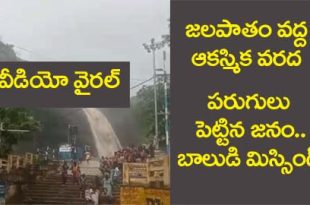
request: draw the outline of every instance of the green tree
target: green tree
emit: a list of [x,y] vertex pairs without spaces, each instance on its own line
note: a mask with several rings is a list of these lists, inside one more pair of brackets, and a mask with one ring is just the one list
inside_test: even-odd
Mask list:
[[[164,45],[168,45],[170,48],[170,32],[167,34],[162,35],[162,42]],[[169,32],[170,30],[170,19],[168,19],[169,25],[168,23]]]
[[[131,100],[131,106],[139,128],[142,136],[142,140],[145,141],[150,142],[154,136],[155,132],[155,126],[154,121],[155,123],[154,102],[154,89],[153,85],[148,85],[150,86],[145,86],[140,89],[137,93]],[[165,106],[164,85],[163,78],[159,78],[157,86],[157,95],[158,117],[158,129],[160,138],[165,138],[165,116],[164,114],[165,110]],[[168,109],[169,107],[169,97],[168,98]],[[170,95],[168,88],[168,97]]]
[[7,44],[3,43],[0,39],[0,61],[21,61],[21,59],[17,57],[15,52],[13,48],[14,48],[14,46],[9,44]]
[[[135,96],[131,98],[131,106],[135,117],[139,127],[140,127],[141,135],[143,136],[142,141],[150,141],[154,137],[155,131],[154,93],[154,85],[144,86],[139,90]],[[159,138],[164,139],[165,137],[165,90],[164,86],[165,78],[169,79],[167,75],[166,76],[162,75],[157,77],[157,95],[158,117],[158,130]],[[170,47],[170,33],[162,35],[162,39],[160,43],[164,46],[166,45]],[[167,99],[168,105],[168,111],[170,106],[170,84],[168,83]],[[168,27],[170,32],[170,19],[168,19]],[[170,124],[168,121],[168,125]]]
[[[0,121],[1,125],[0,138],[0,157],[6,157],[12,150],[12,146],[18,143],[19,140],[27,139],[34,136],[32,135],[41,128],[40,123],[36,120],[35,120],[33,116],[28,109],[24,108],[0,108]],[[29,130],[29,133],[17,132],[8,131],[9,129],[20,130]]]

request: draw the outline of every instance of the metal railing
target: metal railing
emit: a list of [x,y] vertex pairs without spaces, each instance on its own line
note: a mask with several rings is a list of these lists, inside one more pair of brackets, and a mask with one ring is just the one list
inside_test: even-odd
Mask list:
[[13,155],[12,153],[10,156],[9,154],[7,159],[0,159],[0,169],[7,169],[5,170],[9,173],[11,170],[20,168],[24,168],[28,165],[32,165],[37,161],[39,156],[36,154],[30,153],[26,153],[23,155]]

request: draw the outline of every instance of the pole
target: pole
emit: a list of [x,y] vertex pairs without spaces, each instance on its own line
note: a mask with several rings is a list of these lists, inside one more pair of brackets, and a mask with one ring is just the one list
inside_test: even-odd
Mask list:
[[2,142],[2,136],[1,133],[2,135],[3,124],[1,121],[0,126],[0,146]]
[[[158,149],[158,117],[157,113],[158,115],[157,108],[157,90],[156,81],[157,83],[156,67],[155,50],[156,49],[152,49],[153,59],[153,63],[154,79],[154,106],[155,122],[155,133],[154,140],[155,148]],[[153,41],[152,43],[154,43]]]
[[68,126],[68,137],[67,135],[68,140],[67,138],[68,144],[70,144],[70,127],[71,127],[69,123]]
[[154,83],[154,106],[155,124],[155,134],[153,143],[156,149],[158,149],[159,145],[158,134],[159,136],[158,129],[158,119],[157,100],[157,87],[156,85],[157,81],[156,68],[156,64],[155,53],[156,49],[161,49],[164,45],[162,42],[156,43],[154,38],[152,38],[151,41],[151,43],[149,44],[144,43],[143,45],[149,54],[150,53],[152,52],[153,58],[153,69],[154,75],[153,73]]
[[167,52],[163,51],[163,60],[164,78],[164,98],[165,108],[165,128],[166,142],[166,146],[167,152],[169,155],[170,151],[169,136],[169,129],[168,108],[168,92],[167,79],[166,66],[165,68],[166,58],[166,53]]
[[3,122],[1,122],[0,125],[0,143],[2,143],[2,131],[11,132],[13,132],[26,133],[30,132],[30,130],[26,130],[16,129],[4,129],[3,126]]

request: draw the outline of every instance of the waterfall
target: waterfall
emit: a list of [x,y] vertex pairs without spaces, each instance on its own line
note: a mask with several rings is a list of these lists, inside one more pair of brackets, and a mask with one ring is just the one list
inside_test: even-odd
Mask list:
[[94,140],[99,157],[104,156],[113,156],[114,152],[120,150],[122,147],[118,138],[113,129],[111,125],[105,116],[99,109],[95,108],[83,108],[83,111],[85,114],[89,123],[90,129],[91,129]]

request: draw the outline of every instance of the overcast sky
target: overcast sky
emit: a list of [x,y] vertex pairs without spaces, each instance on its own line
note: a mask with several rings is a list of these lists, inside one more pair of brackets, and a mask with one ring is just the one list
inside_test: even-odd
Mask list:
[[[144,50],[142,44],[149,41],[153,37],[161,41],[161,35],[169,33],[168,20],[170,17],[170,0],[0,0],[0,35],[3,42],[15,45],[17,53],[23,58],[27,60],[42,61],[131,61],[131,86],[140,82],[139,80],[148,79],[152,74],[152,60],[151,55]],[[162,67],[162,53],[158,52],[157,62],[158,67]],[[24,48],[32,52],[23,50]]]

